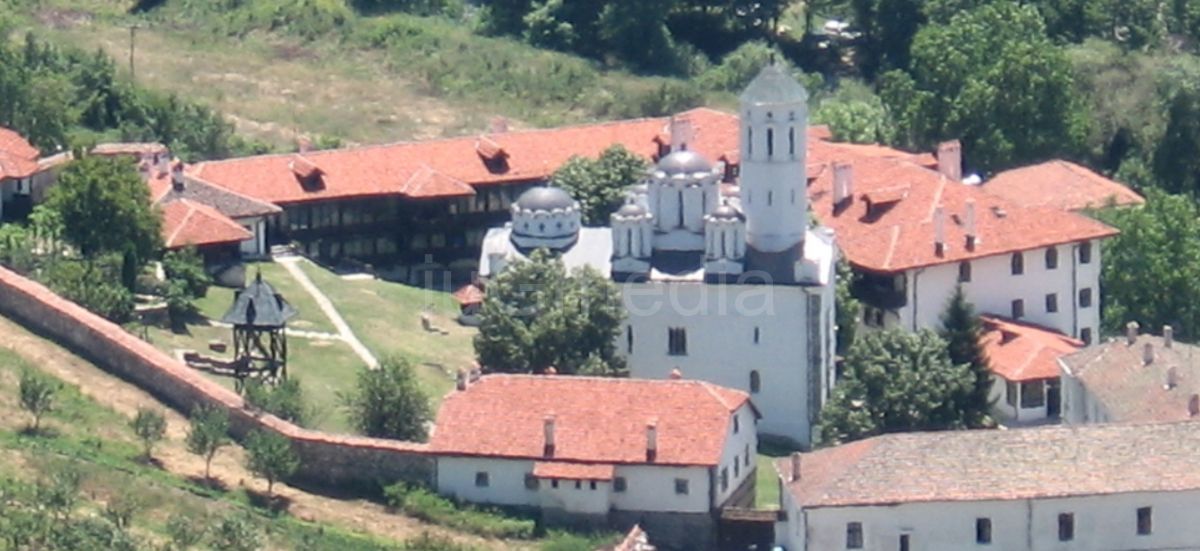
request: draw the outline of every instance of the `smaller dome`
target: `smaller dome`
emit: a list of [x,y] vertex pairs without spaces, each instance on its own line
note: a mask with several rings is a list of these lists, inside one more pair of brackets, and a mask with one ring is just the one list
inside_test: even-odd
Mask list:
[[680,174],[704,173],[711,172],[713,165],[702,155],[696,152],[688,150],[678,150],[662,158],[657,164],[657,168],[669,175]]
[[741,216],[739,212],[728,204],[722,204],[712,211],[711,216],[716,219],[739,219]]
[[568,193],[560,188],[548,186],[539,186],[529,189],[520,195],[515,204],[523,210],[539,211],[549,211],[557,209],[568,209],[574,206],[576,202]]
[[641,216],[647,213],[646,211],[640,204],[630,202],[623,205],[616,211],[616,215],[627,217]]

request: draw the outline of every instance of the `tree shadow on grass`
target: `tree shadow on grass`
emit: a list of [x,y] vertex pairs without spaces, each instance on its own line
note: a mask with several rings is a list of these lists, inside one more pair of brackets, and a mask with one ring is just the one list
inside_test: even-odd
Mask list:
[[35,428],[31,425],[28,425],[19,430],[19,435],[32,438],[56,438],[62,433],[54,427],[42,426]]
[[224,482],[217,478],[207,478],[202,475],[196,475],[194,476],[187,476],[186,479],[191,483],[197,486],[220,493],[224,493],[228,492],[228,487]]
[[252,506],[266,510],[275,515],[286,513],[292,504],[292,500],[288,497],[277,494],[269,494],[247,488],[245,492]]

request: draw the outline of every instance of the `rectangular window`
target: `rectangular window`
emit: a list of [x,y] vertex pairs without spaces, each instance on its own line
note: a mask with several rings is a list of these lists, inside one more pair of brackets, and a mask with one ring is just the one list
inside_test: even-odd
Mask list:
[[1045,265],[1047,270],[1053,270],[1057,268],[1058,262],[1058,255],[1056,247],[1051,247],[1046,250],[1045,257]]
[[668,328],[668,354],[674,356],[687,355],[687,347],[686,330],[683,328]]
[[626,491],[626,479],[623,477],[615,477],[613,481],[613,488],[614,492],[622,493]]
[[1018,384],[1009,380],[1006,385],[1006,403],[1010,406],[1014,407],[1017,405],[1018,393]]
[[1150,535],[1152,532],[1152,507],[1141,507],[1137,509],[1137,535]]
[[1023,274],[1024,267],[1023,256],[1023,252],[1017,252],[1012,254],[1011,261],[1011,271],[1012,275],[1019,275]]
[[729,473],[727,467],[722,467],[720,474],[720,483],[721,491],[723,492],[727,491],[729,483]]
[[687,495],[689,492],[689,484],[687,479],[677,478],[673,480],[674,482],[675,493],[681,495]]
[[1086,308],[1091,306],[1092,302],[1092,291],[1090,288],[1086,288],[1079,291],[1079,306],[1082,308]]
[[848,522],[846,529],[846,549],[862,549],[864,544],[863,537],[863,528],[861,522]]
[[1047,313],[1056,313],[1058,310],[1057,299],[1057,295],[1054,293],[1050,293],[1045,296],[1045,307]]
[[1079,249],[1079,260],[1081,264],[1089,264],[1091,261],[1091,242],[1085,242],[1080,244]]
[[736,435],[739,432],[740,426],[739,418],[740,417],[735,414],[733,416],[733,431]]
[[484,471],[478,471],[475,476],[475,486],[480,487],[489,487],[489,474]]
[[1030,408],[1041,407],[1045,405],[1044,388],[1044,384],[1042,380],[1037,380],[1033,381],[1021,382],[1021,408]]
[[744,453],[744,466],[748,467],[750,462],[750,452],[748,444],[745,446]]
[[1074,537],[1074,517],[1072,513],[1062,513],[1058,515],[1058,535],[1059,541],[1072,541]]
[[582,489],[582,481],[580,480],[576,480],[575,483],[575,489]]
[[555,489],[559,488],[559,481],[556,479],[552,479],[551,482],[551,487]]
[[1091,328],[1081,328],[1079,339],[1086,345],[1092,344],[1092,332]]
[[975,524],[976,542],[979,544],[990,544],[992,540],[992,526],[990,518],[977,518]]
[[967,283],[971,281],[971,265],[969,261],[964,261],[959,264],[959,270],[958,281],[961,283]]
[[524,481],[525,488],[529,490],[537,490],[539,486],[539,482],[537,478],[531,473],[527,473],[525,476]]
[[594,481],[589,481],[589,489],[592,490],[596,490],[597,488],[597,482],[593,480]]
[[1011,316],[1014,320],[1024,318],[1024,305],[1022,299],[1016,299],[1011,302]]
[[903,534],[899,536],[899,551],[910,551],[910,534]]

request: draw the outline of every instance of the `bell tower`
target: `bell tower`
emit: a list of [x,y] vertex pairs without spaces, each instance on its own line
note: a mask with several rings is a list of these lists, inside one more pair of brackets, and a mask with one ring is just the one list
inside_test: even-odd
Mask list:
[[808,228],[806,166],[807,91],[780,66],[773,63],[762,69],[740,96],[740,193],[742,209],[745,215],[748,246],[757,252],[777,253],[789,250],[801,244]]

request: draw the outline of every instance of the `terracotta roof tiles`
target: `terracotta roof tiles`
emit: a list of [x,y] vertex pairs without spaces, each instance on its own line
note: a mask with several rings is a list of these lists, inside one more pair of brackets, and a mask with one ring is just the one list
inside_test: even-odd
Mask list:
[[553,461],[536,461],[532,473],[536,478],[553,479],[594,480],[603,481],[612,480],[614,476],[614,465],[610,464],[576,463]]
[[20,135],[14,131],[0,126],[0,179],[7,178],[25,178],[39,171],[40,167],[38,163],[39,151]]
[[[731,413],[749,402],[748,394],[693,380],[657,380],[571,376],[486,375],[464,390],[448,394],[440,409],[430,447],[435,453],[534,459],[558,463],[643,464],[647,462],[647,423],[656,425],[657,452],[653,462],[657,464],[710,466],[718,464],[729,428]],[[553,417],[555,446],[552,458],[545,457],[545,424],[547,417]]]
[[188,199],[181,199],[161,206],[163,217],[162,229],[165,246],[170,249],[193,245],[197,246],[236,243],[249,239],[254,236],[243,227],[211,207]]
[[[1200,365],[1195,361],[1200,355],[1200,347],[1174,341],[1169,348],[1161,337],[1140,334],[1131,346],[1125,338],[1115,339],[1064,357],[1062,363],[1072,376],[1076,377],[1090,396],[1101,404],[1112,422],[1178,421],[1193,418],[1187,407],[1192,395],[1200,393]],[[1153,361],[1148,364],[1144,362],[1145,348],[1148,344],[1153,355]],[[1174,386],[1168,386],[1168,372],[1174,370]]]
[[1084,342],[1066,336],[1054,330],[1036,325],[992,316],[981,316],[986,330],[981,340],[993,372],[1008,381],[1018,382],[1042,379],[1058,378],[1060,374],[1058,359],[1081,349]]
[[1075,163],[1062,160],[1053,160],[1039,164],[1012,169],[997,174],[982,186],[983,190],[1024,206],[1048,206],[1075,211],[1106,206],[1111,202],[1118,206],[1143,205],[1144,199],[1134,191],[1123,185]]

